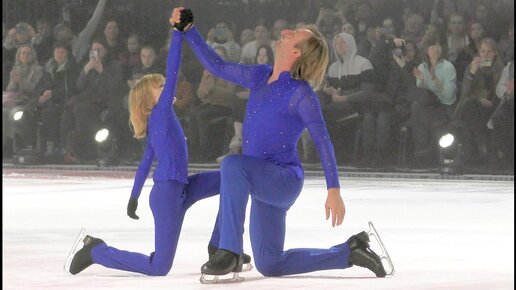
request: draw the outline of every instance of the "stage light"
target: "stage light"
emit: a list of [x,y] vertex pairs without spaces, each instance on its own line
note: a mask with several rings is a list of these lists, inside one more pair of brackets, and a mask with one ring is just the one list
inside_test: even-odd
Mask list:
[[456,175],[462,174],[463,168],[462,148],[462,144],[460,144],[459,139],[454,133],[449,132],[442,135],[439,140],[440,152],[440,168],[441,174],[445,174]]
[[24,113],[23,110],[18,110],[20,111],[16,111],[13,115],[13,119],[14,121],[18,121],[22,119]]
[[95,136],[98,157],[97,161],[97,165],[101,167],[112,166],[117,165],[119,161],[120,149],[119,138],[116,137],[117,134],[112,130],[105,128],[101,128],[103,129],[98,130]]
[[101,128],[103,129],[98,130],[95,136],[95,138],[96,142],[101,143],[105,142],[109,137],[109,130],[105,128]]

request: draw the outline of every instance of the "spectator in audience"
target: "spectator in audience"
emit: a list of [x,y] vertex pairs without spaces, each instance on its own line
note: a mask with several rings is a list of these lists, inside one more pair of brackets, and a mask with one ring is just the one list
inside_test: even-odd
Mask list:
[[208,34],[207,43],[213,48],[221,46],[225,48],[227,55],[228,60],[234,62],[239,62],[241,54],[241,49],[239,44],[235,42],[234,38],[234,34],[226,23],[220,22],[213,28],[212,32]]
[[469,42],[463,50],[459,53],[455,62],[455,66],[458,73],[458,77],[462,77],[464,72],[466,68],[471,62],[478,54],[479,49],[481,40],[485,35],[485,31],[484,27],[481,23],[477,22],[472,22],[469,27]]
[[374,19],[374,15],[371,4],[366,0],[358,0],[353,6],[353,12],[354,16],[352,20],[351,20],[356,30],[355,33],[355,39],[362,38],[367,38],[367,32],[368,28],[376,28],[376,22]]
[[53,56],[45,65],[45,73],[38,85],[36,93],[39,111],[38,117],[41,123],[41,133],[42,153],[47,157],[58,157],[62,158],[62,144],[60,134],[60,123],[64,108],[66,102],[72,99],[78,92],[76,86],[76,82],[80,69],[77,65],[71,53],[71,49],[67,43],[63,42],[56,42],[54,46]]
[[413,89],[409,94],[409,98],[413,100],[411,108],[411,115],[409,123],[412,129],[412,138],[415,148],[415,165],[419,167],[428,165],[427,161],[434,161],[438,159],[433,155],[437,139],[440,132],[449,122],[453,113],[453,106],[456,100],[456,72],[452,63],[443,58],[443,47],[445,44],[440,36],[435,33],[428,33],[422,41],[424,51],[423,62],[413,72],[416,79],[417,88]]
[[457,60],[458,55],[466,48],[470,41],[465,29],[464,22],[464,16],[456,14],[452,14],[449,19],[448,24],[448,34],[447,38],[448,44],[448,60],[455,65]]
[[111,54],[111,58],[118,61],[121,53],[124,49],[123,41],[121,41],[119,26],[117,20],[113,19],[110,19],[106,22],[103,33],[106,44],[107,42],[109,53]]
[[489,132],[486,125],[490,117],[498,105],[499,101],[495,94],[496,88],[502,72],[505,67],[497,55],[496,42],[490,38],[485,38],[481,41],[479,53],[467,67],[462,84],[461,95],[460,101],[456,109],[456,115],[463,123],[466,130],[467,136],[470,136],[464,147],[465,154],[468,161],[478,161],[485,163],[488,157],[489,143]]
[[504,169],[508,168],[514,170],[514,60],[511,60],[504,69],[497,85],[496,92],[497,97],[500,99],[500,104],[492,115],[490,120],[488,123],[488,127],[493,130],[493,141],[496,153],[495,168]]
[[49,21],[44,19],[39,19],[36,24],[37,33],[34,38],[33,43],[39,60],[43,63],[47,61],[52,57],[54,40],[52,35],[51,28]]
[[3,46],[6,51],[6,59],[15,59],[15,55],[17,54],[18,48],[24,45],[28,45],[33,46],[33,40],[36,35],[33,27],[27,23],[23,22],[20,22],[13,28],[8,31],[8,35],[4,38],[3,42]]
[[336,144],[345,144],[347,140],[353,140],[347,136],[343,136],[339,132],[339,125],[338,120],[347,117],[349,117],[355,113],[363,113],[363,107],[367,101],[369,94],[373,91],[374,76],[372,64],[369,60],[361,56],[357,55],[357,48],[355,40],[352,35],[343,32],[334,38],[333,45],[336,56],[338,60],[331,64],[328,71],[327,82],[322,91],[330,98],[329,103],[323,111],[324,116],[330,135]]
[[[234,85],[224,80],[215,77],[205,69],[197,91],[197,95],[201,102],[201,105],[194,109],[190,114],[189,126],[192,145],[194,147],[193,154],[198,153],[201,162],[212,161],[217,156],[212,145],[214,135],[210,133],[210,121],[217,118],[230,115],[232,111],[231,106],[235,89]],[[217,47],[214,50],[223,60],[226,56],[224,47]]]
[[401,38],[406,39],[404,40],[415,42],[418,48],[422,47],[421,46],[421,42],[425,32],[424,29],[424,22],[423,17],[417,14],[412,14],[406,17],[404,24],[404,30],[402,34]]
[[272,43],[270,38],[270,34],[267,28],[263,25],[257,25],[254,32],[255,40],[252,41],[246,44],[243,48],[240,60],[241,63],[252,64],[257,52],[257,48],[263,45],[267,45],[271,46]]
[[502,60],[504,64],[506,64],[513,59],[514,55],[514,23],[512,23],[508,28],[505,34],[500,40],[498,45],[499,51],[499,55]]
[[127,49],[120,54],[118,59],[124,71],[124,79],[128,79],[135,68],[141,65],[141,52],[140,54],[141,46],[141,42],[137,33],[132,33],[127,40]]
[[[109,52],[107,43],[101,38],[94,41],[91,46],[90,55],[90,59],[83,68],[77,80],[77,86],[79,90],[75,103],[65,110],[62,121],[62,135],[66,140],[70,140],[70,133],[74,133],[71,146],[74,157],[80,159],[91,160],[96,157],[96,148],[94,136],[101,124],[108,124],[115,128],[119,125],[118,118],[122,109],[122,91],[123,71],[120,65],[112,56]],[[126,121],[123,126],[127,125]]]
[[[233,120],[234,134],[229,143],[229,152],[224,155],[219,157],[215,160],[219,163],[227,156],[231,154],[236,154],[241,153],[242,147],[242,133],[243,119],[245,114],[245,110],[250,93],[249,89],[243,88],[238,88],[237,90],[236,97],[233,101],[232,113],[231,115]],[[257,49],[257,53],[255,59],[255,64],[260,64],[272,66],[274,62],[274,53],[271,47],[267,45],[263,45]]]
[[491,13],[490,6],[482,1],[478,1],[474,9],[473,21],[481,23],[484,28],[486,32],[485,35],[495,39],[499,39],[500,34],[498,32],[497,21],[492,17],[495,16]]
[[100,22],[106,6],[107,0],[99,0],[95,9],[92,15],[85,28],[76,36],[73,34],[71,25],[68,21],[64,21],[56,26],[54,29],[54,37],[56,41],[69,41],[72,48],[72,53],[76,60],[77,64],[81,64],[85,61],[89,61],[86,59],[90,46],[90,42],[96,31]]
[[[4,97],[3,106],[3,144],[14,137],[15,131],[21,133],[24,145],[35,145],[35,129],[31,120],[24,121],[26,118],[30,118],[34,109],[36,104],[35,99],[35,89],[44,72],[43,66],[39,65],[36,53],[33,47],[28,44],[18,46],[15,58],[15,63],[10,73],[10,79],[6,90],[10,96],[8,104]],[[14,113],[21,110],[24,112],[24,119],[19,125],[15,125],[13,117]]]
[[191,83],[187,79],[181,69],[179,75],[175,98],[173,105],[176,114],[178,118],[182,118],[186,117],[190,105],[193,98],[193,87]]
[[[319,11],[319,13],[315,24],[323,35],[327,43],[330,44],[333,40],[336,35],[334,29],[335,25],[340,25],[341,28],[344,23],[348,22],[346,18],[343,16],[342,12],[334,7],[330,6],[322,6]],[[328,44],[330,59],[330,63],[336,61],[334,52],[332,47]]]
[[344,32],[354,36],[355,34],[355,29],[353,25],[354,24],[352,24],[348,22],[342,25],[341,33],[342,32]]
[[241,48],[242,48],[248,43],[253,41],[254,39],[254,34],[253,30],[247,28],[243,30],[242,30],[239,43]]

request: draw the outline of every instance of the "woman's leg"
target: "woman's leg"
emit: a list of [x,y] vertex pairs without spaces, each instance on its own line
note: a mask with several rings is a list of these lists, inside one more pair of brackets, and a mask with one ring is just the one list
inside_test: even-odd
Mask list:
[[184,185],[175,181],[164,181],[155,183],[150,195],[150,204],[154,218],[155,224],[155,251],[148,256],[143,254],[119,250],[104,244],[100,244],[92,249],[91,254],[93,262],[104,266],[110,268],[140,273],[153,276],[164,276],[169,272],[172,266],[182,225],[185,212],[184,208],[185,196],[183,192]]

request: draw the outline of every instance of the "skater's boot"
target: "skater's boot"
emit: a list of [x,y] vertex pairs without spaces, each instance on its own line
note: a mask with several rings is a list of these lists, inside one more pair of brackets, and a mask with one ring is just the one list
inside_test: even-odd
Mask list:
[[74,275],[82,271],[93,264],[93,261],[91,257],[91,249],[100,244],[104,243],[104,241],[98,238],[92,237],[88,235],[83,240],[84,245],[74,256],[70,266],[70,273]]
[[377,277],[386,277],[386,272],[382,264],[381,258],[373,251],[369,248],[369,238],[367,232],[362,232],[349,238],[347,242],[350,248],[349,261],[350,265],[354,265],[366,268],[374,272]]
[[[209,259],[217,252],[218,248],[209,244],[208,247]],[[244,253],[242,254],[243,258],[243,264],[250,264],[251,262],[251,257],[247,254]]]
[[243,263],[243,256],[234,253],[223,249],[218,249],[210,258],[208,262],[204,264],[201,268],[201,273],[207,275],[214,275],[218,276],[225,275],[231,272],[241,272]]

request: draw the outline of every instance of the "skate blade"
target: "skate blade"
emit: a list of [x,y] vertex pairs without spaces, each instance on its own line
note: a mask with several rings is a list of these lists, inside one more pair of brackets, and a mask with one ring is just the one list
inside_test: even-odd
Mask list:
[[386,270],[386,275],[389,276],[393,276],[395,272],[395,269],[392,260],[389,255],[386,248],[379,235],[378,232],[371,221],[368,222],[369,226],[368,236],[373,237],[374,237],[374,239],[377,243],[381,250],[381,253],[377,253],[380,257],[385,270]]
[[[223,278],[221,279],[219,275],[214,275],[202,274],[200,278],[200,282],[203,284],[215,284],[234,283],[241,282],[245,280],[245,278],[238,275],[240,274],[236,272],[232,272],[233,276],[230,278]],[[210,277],[214,277],[212,278],[210,280]]]
[[77,251],[77,248],[81,241],[84,239],[85,235],[85,228],[81,228],[81,229],[71,249],[63,267],[63,268],[66,273],[70,273],[70,266],[74,256]]
[[242,271],[240,272],[246,272],[250,271],[254,268],[252,264],[250,263],[248,264],[243,264]]

